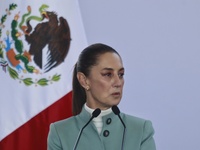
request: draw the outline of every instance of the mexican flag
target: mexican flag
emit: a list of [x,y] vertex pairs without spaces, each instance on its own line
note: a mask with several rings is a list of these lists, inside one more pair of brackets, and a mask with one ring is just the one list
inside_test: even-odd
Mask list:
[[86,39],[80,13],[78,0],[47,0],[33,1],[13,0],[9,1],[5,0],[1,0],[0,5],[0,150],[47,150],[47,136],[50,123],[72,116],[72,104],[71,100],[72,92],[72,76],[74,64],[76,63],[79,54],[87,45]]

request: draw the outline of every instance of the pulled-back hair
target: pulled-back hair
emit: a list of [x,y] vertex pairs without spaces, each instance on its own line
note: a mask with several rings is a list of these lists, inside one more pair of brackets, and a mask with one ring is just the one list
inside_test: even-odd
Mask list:
[[118,54],[120,56],[116,50],[115,50],[111,47],[107,45],[99,43],[88,46],[84,49],[79,56],[77,63],[75,65],[73,75],[73,81],[72,85],[73,91],[72,99],[73,109],[73,115],[76,115],[80,113],[84,104],[86,101],[86,95],[85,90],[80,84],[77,78],[77,74],[78,72],[82,72],[86,77],[88,77],[90,73],[91,67],[97,65],[99,56],[100,56],[105,53],[109,52]]

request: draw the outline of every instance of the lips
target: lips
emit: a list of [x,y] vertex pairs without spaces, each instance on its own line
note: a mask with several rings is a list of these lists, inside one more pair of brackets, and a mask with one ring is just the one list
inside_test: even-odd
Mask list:
[[120,92],[115,92],[111,94],[114,96],[119,96],[120,94]]

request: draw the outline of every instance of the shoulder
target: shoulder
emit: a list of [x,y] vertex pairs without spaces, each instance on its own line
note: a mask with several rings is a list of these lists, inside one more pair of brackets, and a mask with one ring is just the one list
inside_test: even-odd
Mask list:
[[[79,129],[80,124],[78,123],[77,122],[76,116],[75,116],[62,120],[58,121],[50,124],[50,127],[48,135],[48,149],[62,149],[63,143],[66,147],[66,145],[70,145],[69,143],[76,139],[77,134],[78,136]],[[68,139],[67,141],[65,140]]]
[[134,116],[133,116],[126,114],[122,113],[122,116],[124,120],[125,121],[127,126],[130,128],[137,130],[143,131],[145,130],[149,131],[149,130],[153,132],[154,132],[154,130],[152,126],[152,122],[149,120],[148,120]]
[[58,121],[50,124],[49,135],[49,137],[63,137],[68,136],[72,133],[77,133],[79,130],[80,123],[77,123],[77,121],[76,116],[75,116],[62,120]]
[[70,124],[74,122],[75,118],[73,115],[72,117],[70,117],[66,119],[60,120],[53,123],[55,126],[62,126],[68,124]]
[[134,116],[123,113],[122,114],[122,118],[125,120],[129,123],[140,124],[144,124],[146,120],[147,121],[148,120]]
[[53,127],[57,130],[61,130],[62,131],[64,127],[65,131],[67,126],[69,128],[75,126],[76,124],[76,116],[72,116],[72,117],[58,121],[57,121],[53,123],[51,123],[50,127],[53,126],[55,126]]

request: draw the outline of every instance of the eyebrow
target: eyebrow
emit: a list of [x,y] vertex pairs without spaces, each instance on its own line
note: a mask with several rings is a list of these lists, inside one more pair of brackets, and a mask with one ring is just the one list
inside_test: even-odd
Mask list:
[[[106,70],[113,71],[115,69],[111,68],[104,68],[101,70]],[[120,71],[124,71],[125,69],[123,67],[118,70]]]

